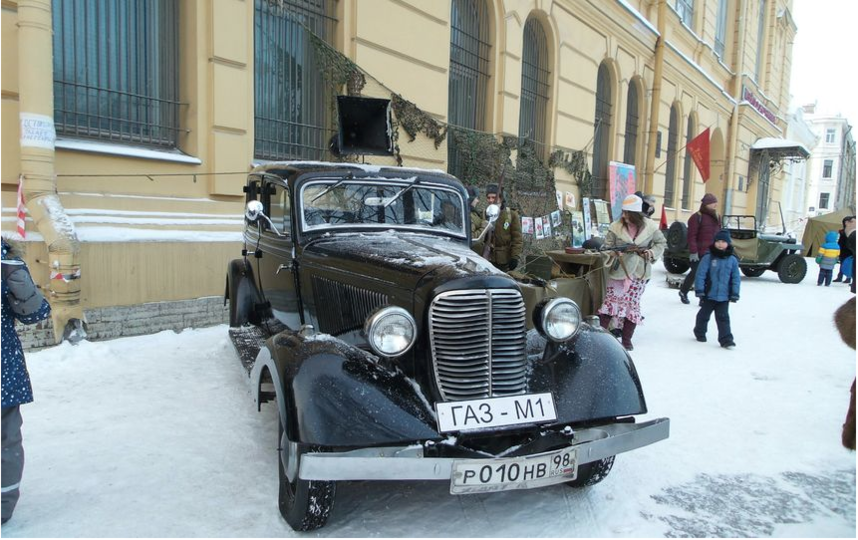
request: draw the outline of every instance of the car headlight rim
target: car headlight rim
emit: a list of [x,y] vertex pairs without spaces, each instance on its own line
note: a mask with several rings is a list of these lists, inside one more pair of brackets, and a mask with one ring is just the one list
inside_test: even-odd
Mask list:
[[[540,329],[542,334],[552,341],[557,342],[564,342],[570,340],[580,331],[582,319],[580,308],[575,302],[568,298],[563,297],[559,297],[548,300],[543,307],[540,314]],[[565,311],[568,318],[562,317]]]
[[378,310],[367,319],[364,329],[365,335],[371,349],[380,356],[387,358],[396,358],[406,353],[413,346],[417,339],[417,327],[413,316],[406,310],[397,306],[386,306]]

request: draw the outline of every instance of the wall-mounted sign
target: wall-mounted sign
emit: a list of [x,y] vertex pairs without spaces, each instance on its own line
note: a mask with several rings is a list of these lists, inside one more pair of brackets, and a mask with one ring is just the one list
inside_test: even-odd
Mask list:
[[777,116],[769,110],[754,94],[749,88],[743,86],[743,100],[747,102],[771,122],[777,125]]
[[53,150],[56,137],[54,122],[52,117],[44,115],[29,113],[20,113],[21,138],[20,139],[22,147],[35,147]]

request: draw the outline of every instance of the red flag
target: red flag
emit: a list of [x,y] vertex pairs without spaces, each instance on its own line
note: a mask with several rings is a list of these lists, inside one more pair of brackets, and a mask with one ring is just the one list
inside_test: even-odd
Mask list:
[[664,230],[668,229],[667,218],[665,208],[666,207],[662,206],[662,211],[660,221],[660,230]]
[[17,193],[17,232],[22,238],[26,238],[25,219],[25,205],[23,195],[23,175],[19,175],[19,183]]
[[710,178],[710,143],[709,128],[706,129],[686,145],[686,151],[689,152],[694,162],[701,174],[704,183]]

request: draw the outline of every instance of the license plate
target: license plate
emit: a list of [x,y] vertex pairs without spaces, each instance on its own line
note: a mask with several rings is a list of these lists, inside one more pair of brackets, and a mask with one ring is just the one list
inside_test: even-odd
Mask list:
[[578,472],[576,450],[569,448],[531,456],[481,460],[459,460],[454,462],[450,490],[452,494],[480,493],[518,489],[526,489],[574,480]]
[[436,409],[439,429],[441,433],[457,431],[462,431],[546,422],[556,420],[556,413],[552,395],[548,393],[544,393],[464,401],[436,403]]

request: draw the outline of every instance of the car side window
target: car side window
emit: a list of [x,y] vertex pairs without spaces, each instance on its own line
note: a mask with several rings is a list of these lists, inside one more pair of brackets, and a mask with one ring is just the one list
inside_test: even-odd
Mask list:
[[281,184],[267,184],[267,191],[269,194],[269,206],[270,210],[269,217],[277,229],[282,233],[286,235],[291,235],[291,203],[288,189]]

